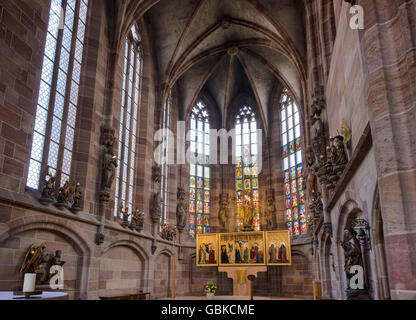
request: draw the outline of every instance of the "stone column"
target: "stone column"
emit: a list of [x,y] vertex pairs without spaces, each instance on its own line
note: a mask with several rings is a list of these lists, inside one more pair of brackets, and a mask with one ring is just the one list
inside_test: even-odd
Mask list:
[[375,150],[382,213],[385,229],[384,235],[391,295],[392,299],[416,299],[416,271],[414,251],[416,240],[416,217],[414,210],[416,203],[416,163],[414,159],[416,152],[416,112],[415,105],[416,67],[414,63],[416,53],[416,1],[367,0],[357,2],[363,7],[365,14],[365,28],[360,31],[361,51],[365,68],[368,107]]

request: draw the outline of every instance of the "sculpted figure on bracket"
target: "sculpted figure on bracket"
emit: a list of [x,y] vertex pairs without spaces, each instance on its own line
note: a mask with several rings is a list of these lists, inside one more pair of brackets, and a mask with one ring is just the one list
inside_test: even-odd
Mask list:
[[221,228],[226,231],[228,226],[229,214],[229,208],[228,210],[229,202],[229,197],[228,193],[222,193],[224,194],[220,194],[220,208],[218,214],[218,215],[219,220]]
[[179,232],[183,231],[186,225],[186,216],[187,218],[186,211],[186,194],[184,189],[182,188],[178,188],[177,195],[177,207],[176,212],[177,228]]
[[117,162],[117,158],[113,150],[113,146],[115,139],[115,130],[108,126],[102,126],[102,144],[104,148],[103,156],[102,173],[102,190],[110,190],[115,176],[115,170],[118,166]]
[[275,228],[276,224],[276,216],[275,218],[276,210],[274,193],[274,189],[268,189],[266,192],[266,206],[265,215],[266,229],[268,230],[272,230]]

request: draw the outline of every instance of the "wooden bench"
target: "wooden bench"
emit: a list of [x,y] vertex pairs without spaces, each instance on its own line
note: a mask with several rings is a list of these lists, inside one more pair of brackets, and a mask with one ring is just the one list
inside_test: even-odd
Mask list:
[[[110,295],[100,296],[100,300],[150,300],[151,298],[151,293],[149,292],[137,292],[139,293],[134,293],[122,294],[124,293],[114,294]],[[148,299],[145,298],[149,297],[148,298]]]

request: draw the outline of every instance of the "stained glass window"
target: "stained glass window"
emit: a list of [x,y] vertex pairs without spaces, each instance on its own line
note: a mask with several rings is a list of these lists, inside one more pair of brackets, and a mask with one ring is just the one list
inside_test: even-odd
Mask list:
[[[254,219],[254,224],[255,230],[260,230],[259,196],[259,185],[257,167],[257,126],[256,115],[250,106],[243,105],[236,116],[235,122],[236,148],[235,154],[237,163],[236,164],[235,172],[236,178],[237,210],[241,207],[246,200],[251,201],[250,197],[251,197],[256,211]],[[244,227],[237,214],[236,223],[236,228],[238,232]]]
[[210,168],[209,164],[210,146],[210,124],[206,107],[202,102],[198,102],[193,108],[191,112],[190,125],[190,150],[193,157],[190,162],[190,194],[189,215],[190,235],[194,237],[196,233],[210,233],[210,191],[211,187],[210,182]]
[[[166,160],[161,166],[161,190],[162,208],[161,225],[167,223],[168,197],[168,185],[169,167],[168,163],[169,155],[169,134],[163,136],[162,143],[162,147],[165,153],[163,156]],[[171,99],[170,94],[163,108],[162,129],[169,129],[170,125],[171,111]]]
[[88,0],[52,0],[49,15],[49,19],[44,52],[38,100],[37,104],[35,122],[27,182],[28,187],[38,189],[40,180],[48,172],[56,176],[57,185],[61,186],[70,179],[72,163],[72,155],[78,106],[78,101],[86,24],[87,20]]
[[136,150],[138,115],[140,91],[141,59],[138,48],[138,40],[136,30],[134,27],[126,39],[124,54],[123,82],[122,87],[122,98],[120,116],[120,127],[118,137],[118,167],[116,181],[114,216],[121,216],[120,208],[121,204],[128,208],[128,212],[132,213],[134,201],[134,189]]
[[281,127],[282,137],[283,159],[284,181],[285,207],[286,213],[285,213],[287,228],[293,235],[300,235],[307,232],[306,212],[305,201],[305,193],[303,185],[303,173],[300,120],[299,115],[298,108],[296,104],[289,95],[287,90],[284,90],[281,100]]

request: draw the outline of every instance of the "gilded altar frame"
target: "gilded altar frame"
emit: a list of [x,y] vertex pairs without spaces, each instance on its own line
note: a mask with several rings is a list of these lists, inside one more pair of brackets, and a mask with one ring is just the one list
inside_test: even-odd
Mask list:
[[289,230],[283,230],[279,231],[270,231],[266,232],[266,249],[267,265],[274,266],[289,266],[292,264],[290,234]]
[[[220,267],[235,266],[243,267],[246,266],[263,266],[267,265],[274,266],[289,266],[292,264],[291,257],[291,251],[290,232],[286,230],[279,231],[265,231],[222,233],[196,234],[196,266],[203,267],[222,266]],[[211,250],[215,251],[212,254]],[[208,254],[211,253],[211,258]]]

